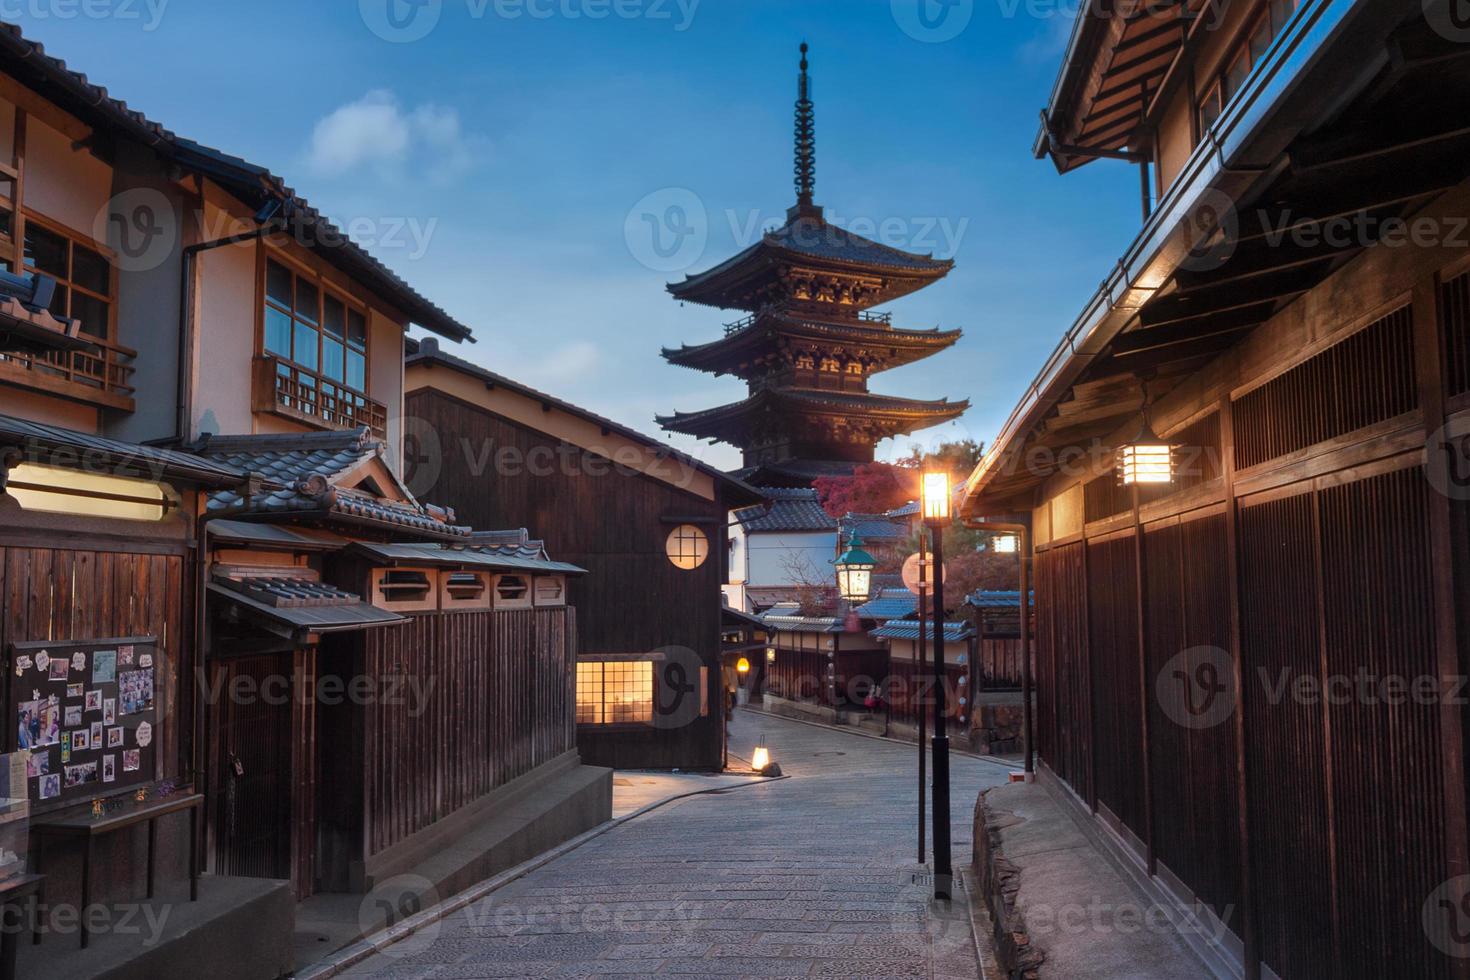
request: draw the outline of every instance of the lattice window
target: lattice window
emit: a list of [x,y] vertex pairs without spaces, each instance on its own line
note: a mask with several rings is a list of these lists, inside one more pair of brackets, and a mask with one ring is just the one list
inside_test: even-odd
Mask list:
[[582,661],[577,664],[576,691],[576,716],[578,725],[652,724],[653,718],[653,662],[648,660],[610,661]]
[[1234,404],[1236,465],[1242,469],[1285,455],[1411,411],[1417,405],[1411,311],[1406,305],[1239,398]]
[[1470,390],[1470,271],[1442,284],[1440,298],[1441,327],[1446,358],[1446,379],[1450,396],[1463,394]]
[[669,559],[676,567],[686,570],[693,570],[702,566],[709,556],[709,538],[700,528],[690,525],[681,525],[671,532],[666,543],[666,552]]

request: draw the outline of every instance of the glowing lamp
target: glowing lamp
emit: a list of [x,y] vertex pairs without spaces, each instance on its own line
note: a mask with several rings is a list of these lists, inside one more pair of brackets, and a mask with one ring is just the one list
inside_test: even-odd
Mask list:
[[867,602],[871,594],[871,580],[876,561],[873,556],[864,550],[862,541],[855,533],[849,540],[847,551],[837,558],[834,563],[837,575],[838,589],[842,598],[851,603],[859,604]]
[[1126,486],[1172,484],[1175,478],[1173,452],[1171,444],[1154,434],[1146,420],[1136,437],[1119,448],[1117,456],[1117,470],[1120,483]]
[[775,664],[777,657],[777,650],[773,647],[768,647],[766,651],[766,658],[768,663]]
[[994,538],[993,543],[993,548],[996,553],[1005,554],[1014,554],[1019,552],[1019,538],[1014,535],[1001,535]]
[[949,474],[943,471],[923,473],[921,486],[922,510],[923,519],[928,522],[947,522],[950,518],[951,495]]
[[736,667],[737,672],[742,675],[748,674],[750,670],[750,663],[745,657],[741,657],[737,662]]
[[770,762],[769,752],[767,748],[763,746],[759,746],[754,749],[752,760],[752,766],[757,771],[763,770]]

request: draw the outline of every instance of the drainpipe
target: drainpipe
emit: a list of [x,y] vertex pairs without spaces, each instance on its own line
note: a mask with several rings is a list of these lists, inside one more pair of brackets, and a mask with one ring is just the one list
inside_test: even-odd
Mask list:
[[1025,760],[1024,769],[1028,782],[1034,775],[1033,714],[1032,701],[1031,634],[1030,570],[1031,556],[1029,527],[1025,524],[992,522],[966,518],[961,523],[969,529],[1017,536],[1020,561],[1019,587],[1020,591],[1020,628],[1022,651],[1023,736]]

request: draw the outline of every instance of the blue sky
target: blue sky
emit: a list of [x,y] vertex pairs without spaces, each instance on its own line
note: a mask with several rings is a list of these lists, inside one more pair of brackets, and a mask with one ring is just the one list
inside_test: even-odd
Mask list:
[[[175,0],[6,0],[0,10],[71,65],[182,135],[271,167],[326,213],[359,231],[372,252],[476,331],[479,342],[457,353],[653,434],[655,413],[703,408],[742,397],[742,384],[666,365],[658,349],[713,339],[734,313],[678,305],[663,285],[725,259],[793,203],[791,144],[798,42],[811,42],[818,138],[817,200],[836,222],[903,247],[956,259],[948,279],[890,306],[899,326],[964,328],[965,338],[946,354],[876,377],[874,391],[913,397],[970,398],[973,408],[959,421],[880,448],[880,455],[960,435],[988,441],[1139,225],[1135,171],[1106,161],[1063,178],[1029,153],[1076,4],[1069,0],[913,0],[253,0],[241,4]],[[666,261],[653,251],[643,213],[668,219],[670,205],[683,205],[686,246]],[[671,439],[717,465],[738,466],[736,450]],[[928,4],[929,27],[916,18],[916,3]]]

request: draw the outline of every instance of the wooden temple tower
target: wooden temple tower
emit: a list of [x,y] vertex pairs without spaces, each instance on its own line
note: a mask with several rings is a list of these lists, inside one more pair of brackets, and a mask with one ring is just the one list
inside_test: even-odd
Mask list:
[[727,327],[721,340],[662,351],[669,362],[718,375],[732,374],[748,382],[749,397],[733,404],[658,418],[665,429],[738,446],[744,452],[744,468],[736,475],[757,485],[806,487],[817,477],[851,473],[855,465],[873,460],[876,442],[955,419],[968,408],[968,401],[925,401],[872,394],[867,387],[870,375],[930,356],[956,343],[962,331],[895,329],[888,314],[870,310],[929,285],[947,275],[954,263],[889,247],[828,223],[814,202],[815,168],[814,112],[804,43],[796,109],[796,206],[789,210],[786,223],[726,262],[667,287],[676,299],[750,314]]

